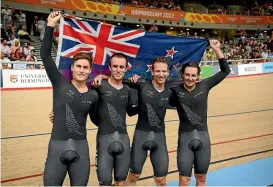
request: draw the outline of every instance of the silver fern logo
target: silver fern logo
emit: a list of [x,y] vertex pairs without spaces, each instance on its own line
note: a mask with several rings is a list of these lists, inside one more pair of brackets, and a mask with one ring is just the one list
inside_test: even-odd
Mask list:
[[202,122],[202,118],[198,116],[192,111],[191,110],[189,107],[182,103],[181,104],[182,106],[187,116],[187,117],[192,124],[197,124],[203,126],[204,124]]
[[159,128],[160,128],[162,127],[158,124],[160,124],[160,120],[157,116],[153,108],[150,104],[146,103],[148,114],[148,119],[151,126],[155,126]]
[[79,133],[80,127],[77,122],[74,115],[72,110],[70,106],[66,103],[66,124],[67,130],[71,133],[77,133],[78,135],[82,135],[82,134],[80,131]]
[[116,110],[111,104],[107,103],[107,106],[110,119],[111,123],[115,126],[113,127],[121,127],[122,129],[126,128],[123,126],[124,122],[124,121],[120,115]]

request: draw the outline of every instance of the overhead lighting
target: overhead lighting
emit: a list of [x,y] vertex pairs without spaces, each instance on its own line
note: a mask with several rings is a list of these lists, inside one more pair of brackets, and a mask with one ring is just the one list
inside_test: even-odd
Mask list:
[[188,27],[186,30],[190,30]]
[[171,31],[173,28],[174,27],[170,27]]
[[118,25],[121,25],[121,23],[118,23]]
[[268,32],[266,30],[263,32]]
[[139,25],[135,25],[138,27],[139,27]]
[[206,29],[202,29],[202,32],[206,31],[204,30]]

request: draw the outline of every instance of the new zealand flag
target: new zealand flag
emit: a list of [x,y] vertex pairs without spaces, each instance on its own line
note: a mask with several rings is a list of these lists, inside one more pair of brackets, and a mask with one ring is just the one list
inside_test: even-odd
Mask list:
[[141,75],[143,79],[151,80],[151,74],[150,69],[153,58],[161,56],[168,57],[170,69],[171,70],[169,80],[170,81],[178,80],[180,76],[179,74],[179,70],[183,64],[192,61],[199,63],[208,44],[208,40],[204,39],[191,38],[171,36],[164,34],[152,32],[145,32],[144,30],[136,29],[131,29],[109,24],[91,20],[64,15],[60,23],[60,30],[58,52],[56,61],[58,69],[69,79],[71,79],[70,67],[72,62],[72,57],[79,52],[90,52],[94,59],[92,73],[90,77],[91,79],[98,74],[109,74],[108,64],[110,56],[115,53],[119,52],[127,55],[129,62],[129,67],[125,77],[126,79],[134,74]]

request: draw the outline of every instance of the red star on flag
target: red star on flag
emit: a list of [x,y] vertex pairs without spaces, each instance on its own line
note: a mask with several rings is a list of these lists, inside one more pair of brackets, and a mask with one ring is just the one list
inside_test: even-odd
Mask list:
[[179,51],[175,51],[174,48],[174,46],[171,50],[167,50],[166,49],[167,53],[166,57],[171,57],[173,60],[173,55]]
[[152,70],[152,65],[147,65],[148,68],[146,72],[148,72]]

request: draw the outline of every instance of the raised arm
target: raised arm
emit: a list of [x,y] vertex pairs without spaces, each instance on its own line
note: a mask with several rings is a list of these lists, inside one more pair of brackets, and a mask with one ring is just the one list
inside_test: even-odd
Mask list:
[[219,59],[220,71],[213,76],[205,80],[206,83],[207,81],[208,87],[210,89],[218,84],[228,76],[230,72],[231,71],[226,59],[224,58],[224,54],[222,52],[220,48],[220,42],[216,40],[211,40],[210,43],[211,48],[213,49],[216,54],[218,59]]
[[48,22],[46,27],[44,36],[41,47],[40,51],[40,55],[42,59],[45,69],[50,80],[53,85],[57,83],[61,79],[62,75],[58,70],[56,66],[56,64],[51,55],[52,44],[53,32],[54,28],[57,24],[61,17],[61,14],[57,12],[52,12],[48,17]]

